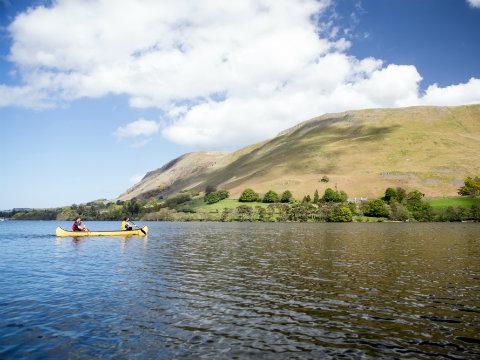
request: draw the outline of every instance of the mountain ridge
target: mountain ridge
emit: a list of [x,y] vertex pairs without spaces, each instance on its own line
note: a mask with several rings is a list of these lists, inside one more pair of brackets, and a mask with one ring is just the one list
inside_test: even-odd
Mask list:
[[[208,184],[227,189],[236,197],[245,187],[251,187],[260,193],[272,189],[278,191],[291,190],[296,197],[329,187],[337,187],[345,190],[352,196],[377,196],[386,186],[400,186],[419,189],[430,196],[453,195],[465,176],[480,173],[480,165],[471,160],[480,156],[480,104],[449,107],[418,106],[405,108],[356,110],[325,114],[302,122],[281,132],[277,136],[232,152],[219,152],[207,151],[186,153],[155,170],[148,172],[143,179],[118,197],[121,201],[137,197],[168,196],[182,190],[203,191]],[[330,177],[330,183],[319,182],[322,176]]]

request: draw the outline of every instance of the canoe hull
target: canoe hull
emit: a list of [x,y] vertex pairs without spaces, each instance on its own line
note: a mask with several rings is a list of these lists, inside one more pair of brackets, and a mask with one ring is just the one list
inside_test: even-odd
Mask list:
[[79,232],[67,231],[62,228],[58,227],[56,229],[56,236],[62,237],[67,236],[81,237],[86,236],[145,236],[148,232],[148,228],[149,227],[145,226],[140,229],[129,230],[101,231],[95,231]]

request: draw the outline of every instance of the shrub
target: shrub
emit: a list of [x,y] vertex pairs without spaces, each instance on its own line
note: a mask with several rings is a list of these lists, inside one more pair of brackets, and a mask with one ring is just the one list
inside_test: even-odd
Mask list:
[[389,216],[389,212],[388,208],[386,204],[383,200],[379,199],[375,199],[375,200],[368,201],[364,206],[364,211],[363,211],[365,215],[375,217],[387,217]]
[[183,204],[178,206],[177,205],[176,209],[178,212],[191,213],[196,213],[196,211],[191,205],[185,204]]
[[478,221],[480,221],[480,205],[476,204],[474,205],[472,205],[470,210],[471,218],[472,219]]
[[411,212],[414,218],[418,221],[430,221],[434,219],[434,216],[433,211],[429,203],[427,203],[423,202],[420,206],[416,207],[416,209],[412,211]]
[[279,197],[277,193],[274,191],[270,190],[264,195],[263,202],[266,203],[275,203],[279,201]]
[[267,217],[267,213],[265,208],[261,206],[256,206],[255,209],[256,214],[257,214],[259,222],[260,221],[268,221]]
[[328,176],[324,175],[321,179],[320,181],[326,183],[330,182],[329,181],[329,180]]
[[310,195],[306,195],[306,197],[305,195],[302,201],[304,203],[309,203],[311,202],[311,198]]
[[228,208],[224,208],[222,212],[220,220],[223,222],[231,220],[231,214],[233,213],[233,209]]
[[340,205],[342,206],[335,206],[328,210],[326,220],[329,222],[351,222],[353,218],[352,213],[349,207],[344,205]]
[[358,212],[357,204],[353,202],[350,202],[349,201],[348,206],[353,216],[354,215],[359,215],[359,210]]
[[260,200],[258,193],[257,193],[253,190],[249,188],[246,188],[242,193],[239,199],[240,202],[256,202]]
[[469,177],[467,177],[464,181],[464,186],[460,187],[458,190],[459,195],[470,196],[474,197],[479,196],[480,196],[480,177],[476,176],[475,178]]
[[286,221],[290,218],[289,217],[290,206],[286,204],[281,203],[283,204],[275,203],[277,204],[269,204],[267,207],[267,212],[266,216],[268,217],[270,221]]
[[436,220],[438,221],[442,221],[453,222],[466,220],[471,219],[472,215],[471,211],[467,208],[461,207],[454,207],[450,206],[445,209],[441,209],[437,210],[437,215]]
[[318,202],[319,204],[320,199],[319,195],[318,190],[315,190],[313,201],[313,203],[317,204]]
[[397,200],[397,191],[393,188],[390,187],[386,189],[384,197],[382,198],[386,203],[390,204],[394,201]]
[[289,206],[287,210],[288,220],[295,221],[305,221],[312,220],[317,216],[316,211],[317,213],[317,207],[313,205],[308,202],[304,202],[295,204]]
[[397,202],[393,201],[390,206],[390,216],[389,216],[391,220],[400,221],[405,221],[411,218],[412,218],[412,214],[407,210],[405,206]]
[[191,200],[191,198],[190,194],[179,194],[166,200],[165,203],[166,206],[172,209],[179,205]]
[[293,201],[292,193],[288,190],[287,190],[282,193],[280,201],[283,203],[288,203],[292,201]]
[[245,205],[241,205],[236,208],[236,212],[238,215],[238,220],[243,221],[252,221],[253,209],[249,206]]

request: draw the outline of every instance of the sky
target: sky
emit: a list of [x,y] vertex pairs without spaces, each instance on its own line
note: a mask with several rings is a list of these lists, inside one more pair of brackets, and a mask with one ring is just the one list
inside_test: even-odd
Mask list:
[[0,209],[19,207],[53,207],[105,198],[112,199],[141,179],[144,175],[185,152],[203,150],[231,150],[275,136],[279,132],[300,122],[324,113],[366,108],[424,105],[454,105],[480,103],[480,0],[211,0],[205,1],[183,0],[171,1],[149,0],[0,0],[0,182]]

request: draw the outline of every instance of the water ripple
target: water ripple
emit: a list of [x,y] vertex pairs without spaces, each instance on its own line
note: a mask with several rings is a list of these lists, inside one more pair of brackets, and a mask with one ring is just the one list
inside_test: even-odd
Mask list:
[[[480,224],[285,224],[149,223],[150,233],[146,238],[95,237],[79,239],[57,238],[51,234],[57,225],[69,226],[60,222],[3,222],[0,229],[0,358],[70,358],[244,358],[360,358],[364,357],[465,358],[480,358],[480,281]],[[103,229],[119,225],[111,223],[91,223],[89,227]]]

